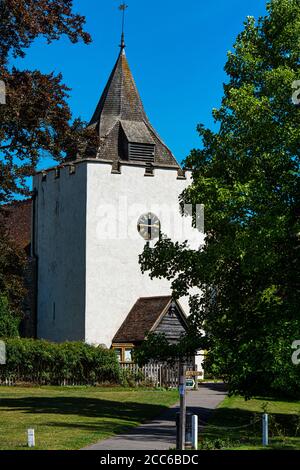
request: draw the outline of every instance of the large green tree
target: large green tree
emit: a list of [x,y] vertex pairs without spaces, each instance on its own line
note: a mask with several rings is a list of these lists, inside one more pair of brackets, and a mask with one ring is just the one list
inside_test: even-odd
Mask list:
[[267,15],[256,20],[252,16],[246,19],[243,31],[237,38],[233,51],[229,52],[225,69],[228,75],[220,108],[213,111],[213,116],[219,125],[217,133],[199,124],[198,131],[203,141],[203,148],[192,151],[185,163],[193,172],[193,183],[181,196],[181,202],[205,203],[206,244],[201,251],[190,250],[187,244],[179,245],[164,237],[156,245],[155,249],[146,248],[140,260],[142,269],[155,277],[166,277],[172,280],[174,295],[181,296],[195,286],[202,290],[204,296],[191,298],[195,328],[205,329],[208,351],[207,362],[213,371],[227,379],[231,393],[241,393],[247,397],[259,393],[283,392],[300,395],[300,366],[294,366],[291,360],[293,341],[300,339],[300,315],[299,302],[300,286],[299,271],[300,205],[299,196],[300,108],[292,101],[293,85],[300,77],[300,0],[271,0],[267,6]]
[[[29,195],[26,178],[32,175],[40,159],[45,156],[61,161],[69,154],[76,154],[87,140],[96,138],[86,130],[79,118],[72,121],[72,114],[67,102],[69,88],[63,83],[61,74],[44,74],[37,70],[19,70],[14,65],[14,58],[25,56],[26,50],[37,37],[44,37],[49,43],[65,35],[74,43],[82,40],[88,44],[91,40],[90,35],[83,30],[85,18],[73,12],[73,0],[1,0],[0,5],[0,78],[6,85],[6,104],[0,105],[0,203],[8,201],[18,194]],[[95,139],[91,144],[96,144]]]
[[12,201],[17,195],[30,196],[28,178],[35,172],[37,164],[46,156],[60,162],[68,155],[74,156],[88,148],[87,144],[93,146],[97,145],[96,135],[87,130],[84,123],[79,119],[72,119],[72,114],[67,102],[69,88],[63,83],[61,74],[44,74],[38,70],[25,70],[16,68],[14,61],[18,57],[24,57],[27,49],[37,37],[43,37],[49,43],[66,35],[73,44],[81,40],[87,44],[92,41],[90,35],[84,30],[85,18],[73,12],[73,0],[0,0],[0,80],[5,83],[6,103],[0,105],[0,245],[1,249],[0,262],[0,293],[5,294],[9,300],[10,308],[18,311],[24,297],[24,290],[22,274],[24,262],[22,253],[17,253],[17,248],[11,243],[3,225],[3,204]]

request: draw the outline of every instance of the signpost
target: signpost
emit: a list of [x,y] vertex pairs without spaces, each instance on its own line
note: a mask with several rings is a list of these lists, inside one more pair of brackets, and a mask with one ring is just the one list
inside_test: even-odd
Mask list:
[[[200,371],[186,371],[187,368],[185,364],[182,360],[179,360],[179,384],[180,406],[179,421],[176,417],[176,422],[178,426],[177,431],[177,450],[185,450],[186,444],[186,390],[190,390],[197,387],[197,376],[203,376],[203,373]],[[193,426],[192,437],[191,441],[192,446],[196,449],[197,448],[196,443],[198,439],[198,417],[193,415],[190,425]]]
[[195,380],[192,378],[186,378],[186,389],[190,390],[194,388],[195,388]]
[[203,376],[203,372],[201,371],[187,371],[186,374],[187,377],[196,377],[200,376],[201,377]]

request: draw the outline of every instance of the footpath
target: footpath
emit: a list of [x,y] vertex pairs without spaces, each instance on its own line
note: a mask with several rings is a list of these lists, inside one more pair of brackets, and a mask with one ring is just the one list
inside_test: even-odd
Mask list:
[[[155,419],[140,425],[124,433],[98,442],[83,449],[84,450],[167,450],[176,446],[176,431],[175,420],[176,414],[179,410],[178,404],[165,411],[162,415]],[[198,415],[199,421],[202,425],[199,429],[203,429],[203,421],[207,422],[210,413],[222,402],[226,395],[226,390],[223,383],[202,383],[198,390],[192,390],[187,392],[187,411]]]

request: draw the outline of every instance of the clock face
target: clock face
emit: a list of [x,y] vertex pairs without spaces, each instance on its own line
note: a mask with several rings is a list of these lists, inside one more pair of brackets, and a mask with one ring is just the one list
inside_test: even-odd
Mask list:
[[160,222],[157,216],[150,212],[144,214],[139,217],[137,225],[138,231],[142,238],[143,238],[148,241],[153,240],[157,238],[159,238],[160,230]]

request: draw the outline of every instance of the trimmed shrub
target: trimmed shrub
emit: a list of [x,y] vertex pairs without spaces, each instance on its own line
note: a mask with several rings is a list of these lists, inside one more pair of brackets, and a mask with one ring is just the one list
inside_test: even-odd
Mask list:
[[89,345],[82,342],[53,343],[43,340],[12,338],[5,339],[7,359],[6,364],[0,367],[0,382],[4,383],[8,382],[10,383],[25,382],[42,385],[93,385],[106,382],[113,383],[120,383],[121,379],[121,373],[119,364],[116,355],[114,351]]

